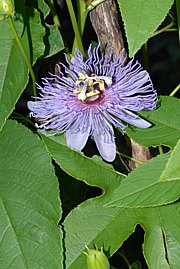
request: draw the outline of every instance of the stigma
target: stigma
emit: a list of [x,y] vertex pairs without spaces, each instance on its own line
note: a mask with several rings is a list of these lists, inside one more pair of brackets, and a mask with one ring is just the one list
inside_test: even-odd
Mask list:
[[74,91],[75,95],[76,93],[77,95],[78,100],[83,101],[88,100],[93,101],[97,99],[101,93],[105,88],[105,84],[107,85],[111,85],[112,83],[112,77],[104,76],[98,76],[95,74],[91,74],[91,76],[89,76],[86,74],[78,73],[78,78],[75,83],[75,85],[79,86]]

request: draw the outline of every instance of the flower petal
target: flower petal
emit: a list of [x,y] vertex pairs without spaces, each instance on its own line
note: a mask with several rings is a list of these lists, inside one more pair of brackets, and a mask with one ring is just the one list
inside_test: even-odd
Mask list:
[[27,104],[27,106],[30,111],[34,111],[38,106],[38,102],[30,101],[28,101]]
[[105,160],[109,162],[115,161],[114,160],[116,156],[116,146],[114,141],[112,142],[104,142],[104,136],[100,134],[101,135],[96,136],[95,134],[94,136],[95,142],[99,152],[103,158]]
[[152,124],[143,119],[136,114],[135,114],[132,112],[128,110],[124,110],[122,109],[120,110],[124,113],[120,116],[122,120],[126,122],[139,128],[149,128]]
[[84,130],[79,132],[73,133],[71,130],[71,128],[66,131],[66,142],[69,147],[77,151],[79,151],[83,149],[88,139],[90,131],[90,127],[88,127],[84,132]]
[[101,118],[101,130],[100,128],[98,132],[97,130],[99,129],[97,127],[93,132],[93,137],[94,139],[98,150],[103,159],[109,162],[115,161],[114,160],[116,156],[116,147],[114,139],[114,131],[112,127],[105,118]]

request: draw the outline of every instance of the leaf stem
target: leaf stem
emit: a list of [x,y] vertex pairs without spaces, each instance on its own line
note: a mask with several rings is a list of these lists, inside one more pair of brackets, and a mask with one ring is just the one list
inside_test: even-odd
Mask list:
[[134,158],[124,154],[118,151],[116,151],[116,153],[122,156],[135,162],[139,164],[142,164],[143,162]]
[[126,257],[123,253],[119,252],[117,253],[122,257],[129,269],[131,269],[131,265]]
[[[66,2],[69,12],[73,28],[75,34],[75,38],[77,42],[78,47],[81,51],[84,56],[84,50],[82,42],[80,33],[77,22],[73,7],[72,2],[71,0],[66,0]],[[74,52],[75,48],[73,48],[72,54],[74,54]]]
[[161,145],[158,146],[158,147],[160,155],[163,155],[163,149]]
[[149,71],[149,64],[148,53],[148,49],[147,42],[142,46],[143,56],[144,62],[144,66],[147,71]]
[[50,7],[53,20],[54,24],[57,26],[58,26],[59,29],[61,29],[61,26],[59,18],[57,14],[56,9],[55,9],[53,0],[47,0],[48,6]]
[[174,22],[171,22],[171,23],[161,29],[154,32],[151,36],[152,37],[156,36],[157,35],[166,31],[170,30],[170,29],[174,24]]
[[180,83],[171,93],[169,96],[174,96],[180,88]]
[[9,24],[12,32],[14,36],[18,46],[22,54],[27,65],[29,69],[29,71],[31,75],[33,88],[33,92],[34,96],[37,96],[36,85],[36,81],[34,73],[28,57],[26,53],[20,38],[19,37],[14,24],[11,16],[9,16],[8,19]]
[[179,46],[180,44],[180,1],[178,0],[176,0],[176,5],[177,19],[178,28],[179,40]]
[[30,125],[34,127],[34,123],[28,118],[21,114],[15,111],[12,113],[17,116],[16,117],[12,115],[11,118],[18,119],[22,119],[26,122],[30,124]]
[[[81,39],[82,39],[83,34],[85,25],[88,12],[87,10],[86,3],[84,1],[78,0],[77,1],[77,21],[80,33]],[[75,50],[78,47],[77,40],[75,37],[73,44],[72,51],[73,54]]]

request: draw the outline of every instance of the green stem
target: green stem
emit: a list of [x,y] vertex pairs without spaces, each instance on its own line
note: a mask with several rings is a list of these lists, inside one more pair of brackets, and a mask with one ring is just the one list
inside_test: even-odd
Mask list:
[[117,253],[122,257],[129,269],[131,269],[131,265],[126,257],[123,253],[119,252]]
[[56,9],[55,9],[53,0],[47,0],[48,6],[50,7],[53,20],[55,25],[58,26],[59,29],[61,29],[61,26],[58,15],[57,14]]
[[12,115],[11,118],[18,119],[23,119],[24,120],[32,126],[34,127],[34,123],[29,119],[23,115],[19,113],[14,111],[13,114],[17,116],[18,117],[16,117]]
[[174,24],[174,22],[171,22],[171,23],[161,29],[154,32],[151,36],[152,37],[156,36],[157,35],[166,31],[170,30],[170,29]]
[[149,70],[149,63],[148,54],[148,50],[147,43],[146,43],[142,46],[143,56],[144,62],[144,66],[146,70]]
[[34,96],[37,96],[36,85],[36,81],[34,73],[28,57],[26,53],[20,38],[19,37],[15,27],[11,16],[9,16],[8,19],[9,24],[16,41],[19,48],[29,69],[29,71],[31,75],[33,87],[33,90]]
[[180,88],[180,83],[171,93],[169,96],[174,96]]
[[177,19],[178,27],[179,41],[179,45],[180,43],[180,1],[178,0],[176,0],[176,5]]
[[[82,42],[80,33],[77,22],[73,7],[71,0],[66,0],[66,2],[69,12],[73,28],[75,35],[75,37],[78,47],[81,51],[84,56],[84,50]],[[73,49],[72,54],[74,54],[74,50]]]
[[118,151],[116,151],[117,155],[118,153],[119,155],[131,160],[139,164],[142,164],[143,162],[134,158],[124,154]]
[[163,149],[161,145],[158,146],[158,147],[160,155],[163,155]]
[[[82,38],[84,30],[85,25],[88,12],[86,7],[86,3],[84,1],[78,0],[77,1],[77,8],[78,20],[78,24],[81,37]],[[77,41],[78,40],[74,39],[72,50],[73,53],[77,47],[78,46]]]

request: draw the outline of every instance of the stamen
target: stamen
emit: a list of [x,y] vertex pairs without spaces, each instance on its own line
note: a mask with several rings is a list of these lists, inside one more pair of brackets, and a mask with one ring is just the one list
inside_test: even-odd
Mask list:
[[[100,94],[100,91],[103,91],[105,88],[105,82],[107,85],[111,85],[112,83],[112,77],[100,76],[98,76],[95,74],[94,73],[89,76],[86,74],[78,73],[78,77],[79,76],[75,83],[75,85],[77,85],[81,84],[82,86],[78,88],[73,91],[76,94],[78,94],[78,99],[82,101],[86,100],[88,98],[93,97]],[[96,84],[98,87],[98,89],[96,88],[95,87]]]
[[86,94],[87,98],[100,94],[100,91],[96,90],[92,91],[94,92],[90,92]]
[[88,80],[86,80],[83,86],[82,88],[81,86],[82,89],[80,93],[78,94],[78,98],[81,102],[82,101],[86,100],[86,94],[87,88]]

